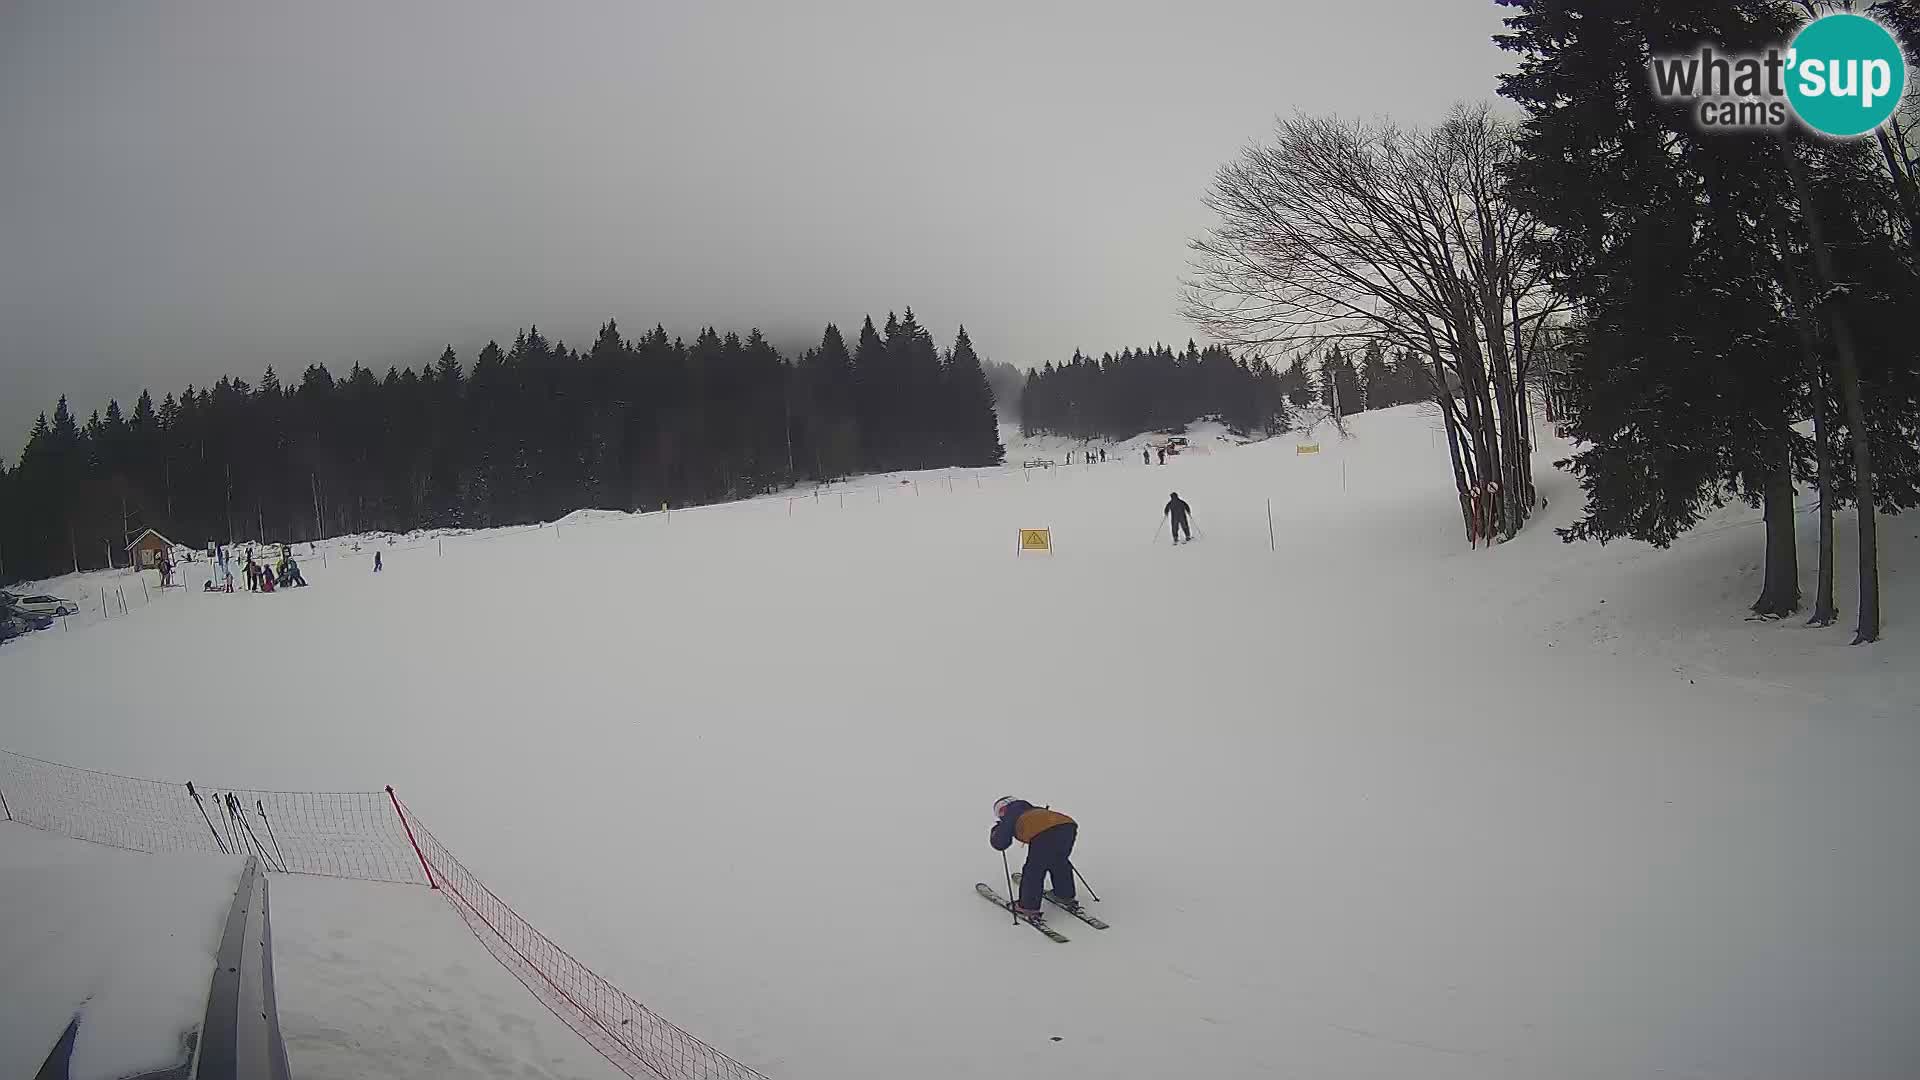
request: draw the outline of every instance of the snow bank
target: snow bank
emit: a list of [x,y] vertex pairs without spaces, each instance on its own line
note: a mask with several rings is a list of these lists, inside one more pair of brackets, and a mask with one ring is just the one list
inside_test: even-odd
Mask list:
[[355,1080],[373,1075],[398,1080],[468,1077],[522,1080],[620,1076],[612,1067],[547,1011],[480,946],[441,896],[427,888],[276,874],[272,883],[275,960],[281,1028],[294,1074],[304,1080]]
[[190,1037],[202,1023],[220,937],[244,861],[238,858],[186,856],[156,859],[49,836],[22,825],[0,822],[0,1076],[34,1076],[76,1013],[82,1017],[70,1062],[72,1080],[111,1080],[185,1063]]

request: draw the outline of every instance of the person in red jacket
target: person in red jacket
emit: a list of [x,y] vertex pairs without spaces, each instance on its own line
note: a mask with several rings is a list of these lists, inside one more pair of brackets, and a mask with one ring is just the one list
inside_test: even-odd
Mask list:
[[1016,839],[1029,845],[1019,885],[1019,896],[1014,902],[1015,912],[1032,918],[1040,915],[1043,884],[1050,876],[1053,895],[1070,905],[1076,902],[1076,890],[1070,858],[1077,835],[1077,823],[1065,814],[1047,807],[1034,807],[1031,803],[1012,796],[1005,796],[994,803],[996,822],[990,835],[990,844],[995,850],[1006,851]]

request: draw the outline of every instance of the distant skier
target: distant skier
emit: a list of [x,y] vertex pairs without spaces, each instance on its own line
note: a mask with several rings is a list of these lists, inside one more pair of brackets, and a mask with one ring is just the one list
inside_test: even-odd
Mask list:
[[1052,894],[1071,904],[1075,901],[1076,893],[1070,857],[1077,835],[1077,823],[1066,814],[1043,807],[1037,808],[1030,803],[1012,796],[1004,796],[993,803],[997,821],[990,835],[990,843],[995,850],[1006,851],[1015,839],[1028,844],[1028,853],[1020,879],[1019,896],[1014,905],[1015,912],[1032,917],[1039,917],[1044,881],[1050,876]]
[[1164,446],[1157,448],[1158,462],[1163,467],[1166,462],[1166,448]]
[[1162,513],[1170,517],[1174,544],[1178,544],[1181,540],[1183,532],[1189,542],[1192,538],[1190,523],[1191,507],[1174,492],[1170,492],[1170,498]]
[[1151,465],[1152,463],[1149,449],[1143,446],[1142,451],[1143,465]]
[[1099,451],[1099,457],[1100,463],[1105,463],[1107,460],[1107,452],[1103,446]]
[[373,565],[373,572],[377,573],[381,572],[383,568],[382,553],[376,550]]
[[296,560],[289,552],[284,563],[282,578],[282,585],[290,587],[306,587],[307,583],[301,573]]

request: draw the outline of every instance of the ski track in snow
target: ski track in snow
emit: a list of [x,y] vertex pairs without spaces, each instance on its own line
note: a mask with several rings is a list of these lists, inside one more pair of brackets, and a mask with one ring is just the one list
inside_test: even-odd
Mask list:
[[[197,594],[205,564],[188,564],[189,588],[0,648],[0,746],[95,769],[290,790],[394,787],[462,860],[554,940],[663,1016],[776,1078],[1077,1076],[1902,1078],[1920,1075],[1920,724],[1915,523],[1883,519],[1884,642],[1851,648],[1852,580],[1840,573],[1840,626],[1744,622],[1764,539],[1756,510],[1729,506],[1664,553],[1635,543],[1564,545],[1551,531],[1576,517],[1580,496],[1543,428],[1536,475],[1550,503],[1514,542],[1468,551],[1433,415],[1406,407],[1350,418],[1353,439],[1322,429],[1243,447],[1196,430],[1197,452],[1143,467],[1136,440],[1108,445],[1108,463],[1021,470],[1026,457],[1061,457],[1074,440],[1009,440],[1008,468],[878,476],[666,515],[583,512],[542,527],[328,540],[300,561],[312,588],[266,596]],[[274,877],[274,930],[296,1075],[608,1076],[613,1072],[497,966],[438,897],[423,889]],[[1053,945],[968,896],[973,881],[999,881],[985,808],[1008,791],[1061,807],[1083,822],[1078,857],[1116,928]],[[1199,544],[1175,554],[1154,524],[1171,489],[1192,503]],[[1016,556],[1020,527],[1053,528],[1052,556]],[[125,573],[48,583],[55,592],[138,585]],[[1813,514],[1801,514],[1803,583],[1811,594]],[[1851,567],[1852,519],[1841,515],[1836,565]]]

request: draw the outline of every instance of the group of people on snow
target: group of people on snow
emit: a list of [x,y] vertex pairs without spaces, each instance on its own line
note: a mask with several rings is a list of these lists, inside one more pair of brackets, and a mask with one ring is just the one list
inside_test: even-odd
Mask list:
[[[242,572],[246,591],[268,593],[284,588],[305,587],[309,584],[305,579],[290,545],[281,543],[279,557],[270,563],[264,555],[257,559],[252,548],[248,549],[243,558]],[[204,592],[234,592],[234,576],[228,561],[228,550],[223,546],[217,548],[217,570],[214,576],[202,586]],[[383,553],[375,550],[372,565],[373,573],[380,573],[384,568]],[[171,577],[171,563],[162,569],[163,584]]]
[[[271,593],[278,588],[306,587],[307,583],[289,546],[281,545],[280,557],[271,564],[263,557],[257,561],[251,548],[245,553],[242,570],[247,592]],[[233,591],[233,575],[228,565],[226,549],[220,548],[218,554],[220,577],[224,578],[225,588],[221,587],[212,579],[203,587],[205,591]]]

